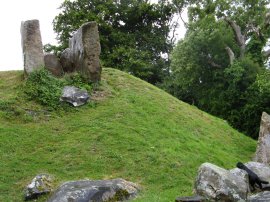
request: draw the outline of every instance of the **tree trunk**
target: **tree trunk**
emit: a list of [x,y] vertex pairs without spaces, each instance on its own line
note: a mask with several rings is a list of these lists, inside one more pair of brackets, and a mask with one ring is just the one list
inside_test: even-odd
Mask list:
[[237,43],[240,48],[240,58],[242,58],[244,56],[246,47],[245,40],[246,37],[241,33],[241,28],[233,21],[227,18],[225,18],[225,21],[230,25],[233,30],[235,37]]

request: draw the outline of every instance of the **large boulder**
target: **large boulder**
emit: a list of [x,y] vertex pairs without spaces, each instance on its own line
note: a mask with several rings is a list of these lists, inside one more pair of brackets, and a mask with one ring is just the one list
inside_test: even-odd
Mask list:
[[257,147],[255,155],[254,160],[255,161],[266,164],[270,165],[270,117],[267,113],[263,112],[261,120],[259,136]]
[[251,195],[249,198],[248,196],[248,200],[246,201],[251,202],[269,202],[270,200],[270,191],[263,191],[265,192],[261,192],[254,195]]
[[88,101],[90,97],[87,91],[86,90],[82,90],[76,87],[72,86],[65,86],[62,91],[62,97],[61,95],[60,101],[62,101],[67,102],[71,104],[75,107],[77,107],[83,105]]
[[21,38],[23,55],[24,69],[26,75],[30,74],[32,72],[37,69],[42,68],[44,65],[44,59],[42,42],[41,37],[39,21],[37,20],[27,20],[29,21],[22,22],[21,25]]
[[58,58],[53,54],[52,54],[48,53],[50,54],[45,54],[44,59],[45,64],[45,68],[50,71],[53,75],[59,77],[63,75],[63,71],[62,66]]
[[30,200],[38,198],[40,196],[48,193],[51,192],[52,188],[52,178],[50,175],[46,174],[40,174],[36,176],[26,188],[25,191],[25,200]]
[[76,71],[79,72],[91,82],[98,82],[101,78],[101,66],[99,58],[101,50],[99,37],[98,26],[96,22],[89,22],[82,25],[72,37],[69,42],[69,52],[65,54],[70,54],[70,58],[73,64]]
[[122,179],[114,179],[112,180],[99,180],[95,181],[87,180],[75,181],[67,182],[60,186],[48,201],[49,202],[81,202],[86,201],[84,202],[92,201],[96,202],[119,201],[125,201],[132,198],[136,196],[139,190],[137,185],[131,182],[126,181]]
[[205,163],[200,166],[197,178],[195,184],[195,190],[196,194],[200,195],[206,198],[211,201],[218,201],[222,202],[243,200],[246,201],[248,192],[248,185],[244,179],[224,169],[209,163]]

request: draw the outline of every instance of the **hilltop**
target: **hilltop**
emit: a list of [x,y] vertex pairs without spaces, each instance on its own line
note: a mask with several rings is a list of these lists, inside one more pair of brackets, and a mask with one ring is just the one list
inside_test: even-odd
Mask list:
[[[143,189],[136,201],[172,201],[178,196],[191,195],[194,181],[199,166],[205,162],[210,162],[225,168],[233,168],[238,161],[246,162],[250,160],[255,150],[256,142],[233,129],[223,120],[210,115],[177,99],[152,85],[119,70],[107,68],[103,69],[101,87],[93,96],[93,100],[89,104],[73,110],[48,112],[41,106],[25,99],[21,92],[22,80],[22,71],[0,72],[0,156],[1,164],[0,187],[0,201],[21,201],[23,197],[23,189],[37,173],[48,173],[54,176],[56,185],[68,180],[123,178],[140,184]],[[14,106],[7,103],[17,103],[16,110]]]

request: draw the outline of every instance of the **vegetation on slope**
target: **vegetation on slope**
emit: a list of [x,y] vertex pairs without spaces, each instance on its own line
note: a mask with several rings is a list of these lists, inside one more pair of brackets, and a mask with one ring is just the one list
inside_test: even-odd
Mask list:
[[[114,69],[104,69],[100,89],[92,95],[93,99],[89,104],[76,109],[49,111],[44,107],[32,101],[27,101],[21,90],[23,85],[22,72],[0,72],[0,160],[1,164],[0,187],[0,201],[21,201],[23,197],[23,189],[37,173],[48,173],[54,176],[56,186],[68,180],[123,178],[140,184],[143,189],[136,201],[173,201],[176,196],[192,194],[193,184],[198,167],[204,162],[210,162],[226,168],[233,168],[238,161],[246,162],[250,160],[255,149],[255,141],[245,136],[233,129],[224,121],[201,111],[194,107],[180,101],[161,90],[137,78]],[[44,201],[44,198],[38,201]]]

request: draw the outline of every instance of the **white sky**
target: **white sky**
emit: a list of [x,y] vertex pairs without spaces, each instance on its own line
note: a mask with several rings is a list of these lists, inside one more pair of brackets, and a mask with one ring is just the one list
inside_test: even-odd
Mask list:
[[[1,2],[0,13],[0,23],[1,27],[0,34],[0,42],[1,46],[0,51],[0,71],[13,70],[22,70],[23,66],[20,31],[21,21],[24,21],[34,19],[39,19],[43,45],[49,43],[56,44],[56,35],[53,30],[52,23],[53,19],[59,12],[58,8],[64,0],[6,0]],[[181,26],[181,30],[179,30],[178,38],[183,37],[184,33],[183,26]],[[156,0],[152,0],[153,2]]]

